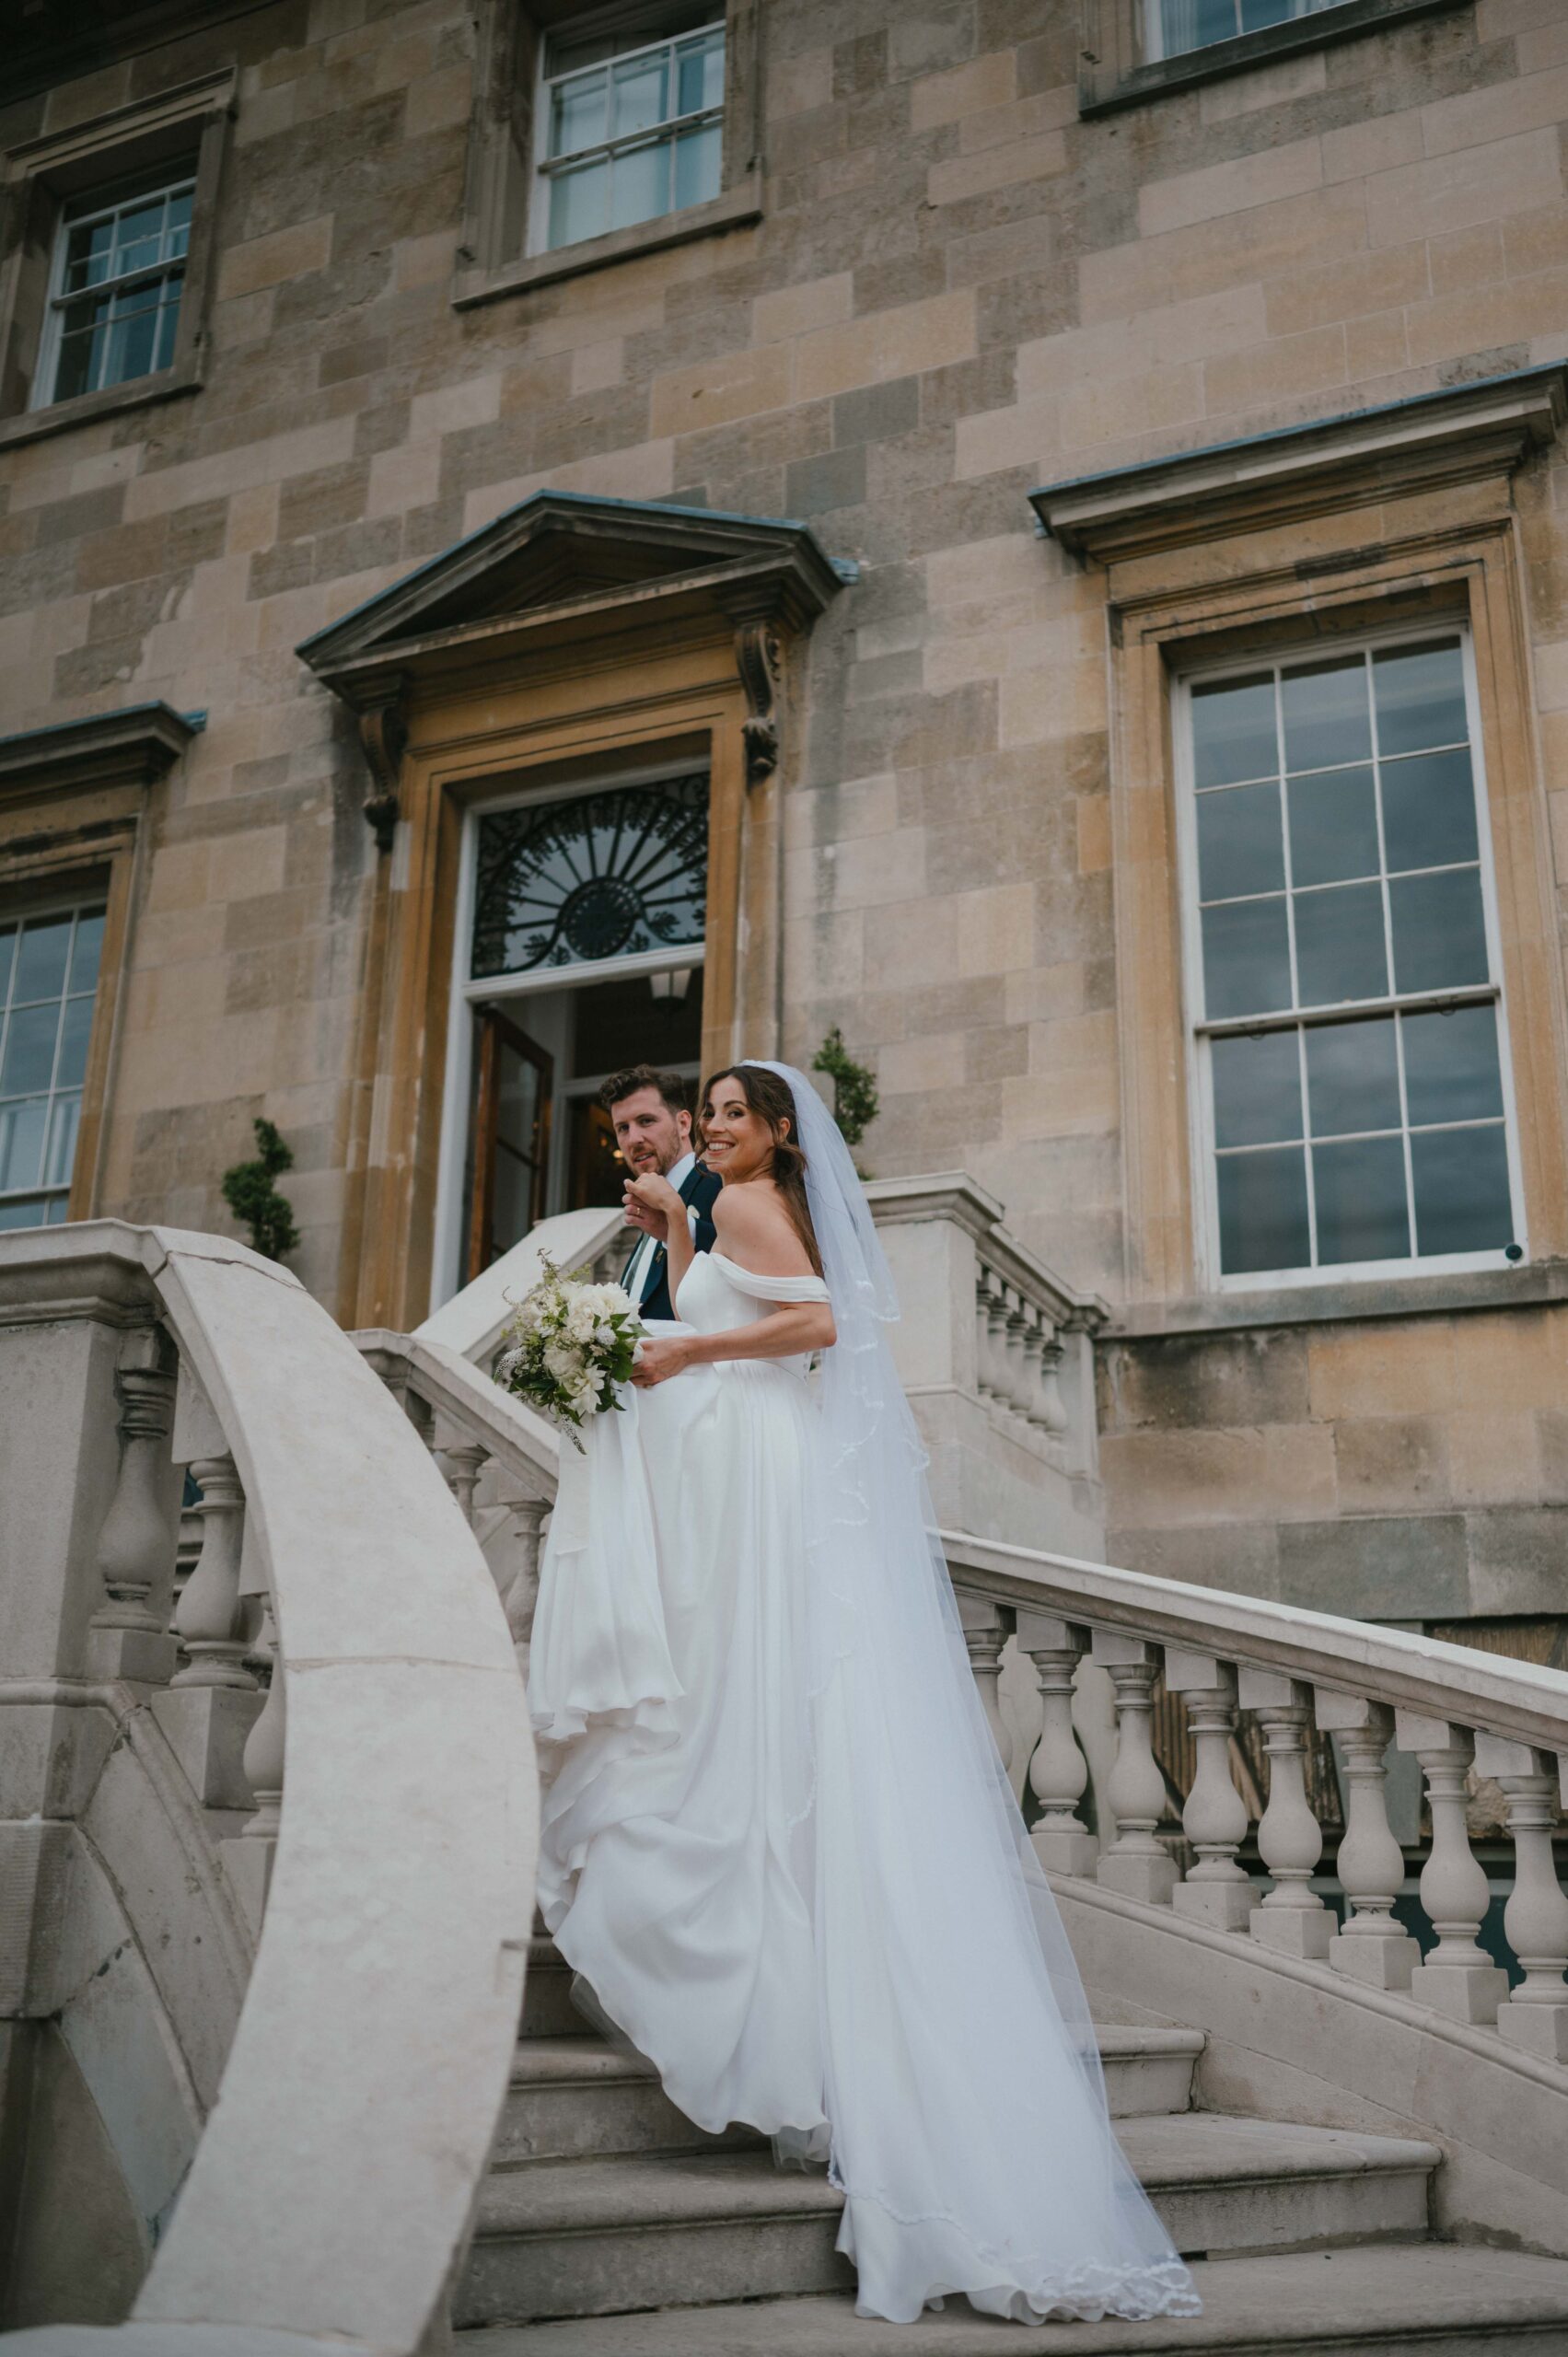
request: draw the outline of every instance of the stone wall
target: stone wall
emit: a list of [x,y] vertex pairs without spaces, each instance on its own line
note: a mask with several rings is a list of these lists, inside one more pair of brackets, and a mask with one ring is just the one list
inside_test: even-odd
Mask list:
[[[346,717],[294,656],[298,641],[542,485],[804,517],[863,575],[819,625],[787,695],[784,1047],[805,1057],[834,1022],[877,1071],[884,1109],[863,1151],[879,1175],[964,1166],[1005,1203],[1014,1231],[1082,1287],[1126,1295],[1103,575],[1037,536],[1024,494],[1035,486],[1568,354],[1568,34],[1558,0],[1476,0],[1105,116],[1079,118],[1077,9],[1016,0],[769,0],[761,28],[762,215],[757,224],[462,309],[452,306],[475,77],[475,11],[455,0],[274,0],[0,110],[5,148],[232,63],[238,94],[222,187],[206,382],[198,392],[0,451],[0,726],[10,731],[158,696],[208,726],[157,794],[141,871],[99,1209],[224,1229],[217,1179],[266,1111],[294,1144],[302,1275],[332,1300],[375,850],[359,811],[365,778]],[[1559,1456],[1548,1375],[1516,1409],[1482,1396],[1442,1318],[1113,1349],[1105,1361],[1108,1480],[1132,1559],[1225,1563],[1250,1585],[1366,1606],[1403,1547],[1446,1612],[1458,1593],[1512,1595],[1538,1558]],[[1542,758],[1549,783],[1568,737],[1568,572],[1561,450],[1519,478]]]

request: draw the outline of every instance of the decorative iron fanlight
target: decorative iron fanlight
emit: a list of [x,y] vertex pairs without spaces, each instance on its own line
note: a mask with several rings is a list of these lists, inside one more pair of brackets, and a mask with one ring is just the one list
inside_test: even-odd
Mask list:
[[708,778],[699,773],[647,784],[603,789],[556,802],[485,814],[480,821],[472,971],[474,977],[590,963],[703,939],[705,914]]

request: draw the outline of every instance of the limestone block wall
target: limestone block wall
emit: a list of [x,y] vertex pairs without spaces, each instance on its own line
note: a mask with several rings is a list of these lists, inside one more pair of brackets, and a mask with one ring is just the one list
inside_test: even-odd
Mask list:
[[1103,1341],[1098,1353],[1102,1468],[1109,1491],[1107,1559],[1119,1564],[1333,1612],[1423,1622],[1562,1615],[1568,1607],[1568,1306],[1516,1308]]

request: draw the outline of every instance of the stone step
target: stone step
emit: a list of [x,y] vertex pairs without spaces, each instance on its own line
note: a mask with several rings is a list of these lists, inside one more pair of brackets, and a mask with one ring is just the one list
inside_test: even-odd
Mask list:
[[[764,2142],[754,2131],[738,2124],[717,2138],[695,2127],[663,2093],[652,2066],[579,2033],[559,2037],[527,2037],[518,2043],[491,2164],[504,2169],[526,2161],[659,2151],[735,2149]],[[1111,2026],[1099,2034],[1109,2107],[1116,2118],[1185,2111],[1191,2104],[1193,2071],[1204,2043],[1202,2032]]]
[[[777,2172],[767,2152],[539,2162],[491,2173],[481,2192],[477,2232],[455,2317],[467,2326],[761,2298],[845,2288],[849,2272],[834,2249],[840,2201],[822,2176]],[[1191,2113],[1127,2119],[1120,2132],[1124,2148],[1181,2250],[1209,2254],[1425,2235],[1429,2175],[1442,2155],[1428,2142]]]
[[572,1973],[551,1939],[537,1934],[529,1940],[520,2028],[523,2038],[550,2038],[588,2036],[589,2025],[572,2003],[570,1991]]
[[856,2317],[845,2294],[552,2322],[459,2340],[459,2357],[1560,2357],[1568,2344],[1568,2262],[1474,2247],[1387,2246],[1200,2262],[1194,2269],[1205,2311],[1201,2318],[1017,2327],[977,2316],[958,2300],[911,2326],[872,2325]]
[[692,2124],[666,2096],[651,2065],[616,2051],[595,2037],[527,2038],[518,2044],[492,2156],[492,2166],[504,2169],[528,2161],[667,2151],[752,2148],[764,2141],[750,2128],[735,2125],[722,2136],[709,2135]]

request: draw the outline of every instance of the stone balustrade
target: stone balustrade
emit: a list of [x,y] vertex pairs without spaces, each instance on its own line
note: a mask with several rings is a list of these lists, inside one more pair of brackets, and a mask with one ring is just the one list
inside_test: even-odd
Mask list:
[[[1558,1862],[1562,1805],[1568,1805],[1568,1675],[1397,1631],[949,1533],[943,1536],[983,1697],[995,1648],[1012,1631],[1038,1672],[1040,1739],[1028,1778],[1040,1812],[1032,1839],[1048,1869],[1092,1878],[1124,1896],[1410,2000],[1556,2065],[1568,2065],[1568,1907]],[[1432,1829],[1418,1890],[1436,1941],[1425,1955],[1392,1910],[1405,1879],[1405,1857],[1390,1826],[1384,1790],[1390,1746],[1419,1762]],[[1467,1803],[1478,1778],[1498,1784],[1514,1866],[1502,1927],[1524,1976],[1517,1986],[1479,1943],[1493,1891],[1471,1844]],[[1111,1822],[1093,1836],[1077,1811],[1089,1779],[1069,1708],[1075,1673],[1086,1662],[1106,1670],[1115,1693],[1115,1753],[1101,1797]],[[1156,1678],[1185,1704],[1196,1765],[1187,1792],[1172,1796],[1150,1743],[1151,1692]],[[1255,1835],[1265,1878],[1255,1878],[1240,1860],[1251,1820],[1230,1766],[1237,1722],[1251,1714],[1267,1755],[1267,1798]],[[1333,1738],[1345,1800],[1343,1831],[1329,1862],[1305,1767],[1318,1736]],[[1316,1886],[1330,1863],[1343,1895],[1343,1922]],[[1179,1805],[1186,1870],[1160,1825]],[[991,1634],[979,1648],[972,1631],[982,1618]]]
[[962,1171],[870,1182],[866,1190],[898,1290],[901,1315],[891,1337],[898,1366],[930,1453],[930,1483],[940,1520],[989,1536],[1092,1556],[1103,1549],[1103,1507],[1098,1477],[1092,1339],[1108,1312],[1098,1297],[1076,1294],[1009,1233],[998,1202]]
[[[27,2165],[105,2246],[93,2298],[128,2312],[127,2347],[228,2348],[235,2328],[300,2349],[370,2346],[398,2357],[435,2345],[514,2049],[530,1924],[536,1810],[532,1747],[510,1633],[459,1502],[469,1475],[459,1432],[445,1485],[415,1431],[345,1337],[291,1274],[228,1240],[103,1222],[0,1237],[0,1394],[6,1402],[0,1559],[27,1572],[0,1586],[0,2055],[37,2053],[92,2131],[61,2114]],[[5,2131],[21,2157],[29,2122],[13,2109]],[[509,1438],[497,1453],[509,1465],[535,1462]]]

